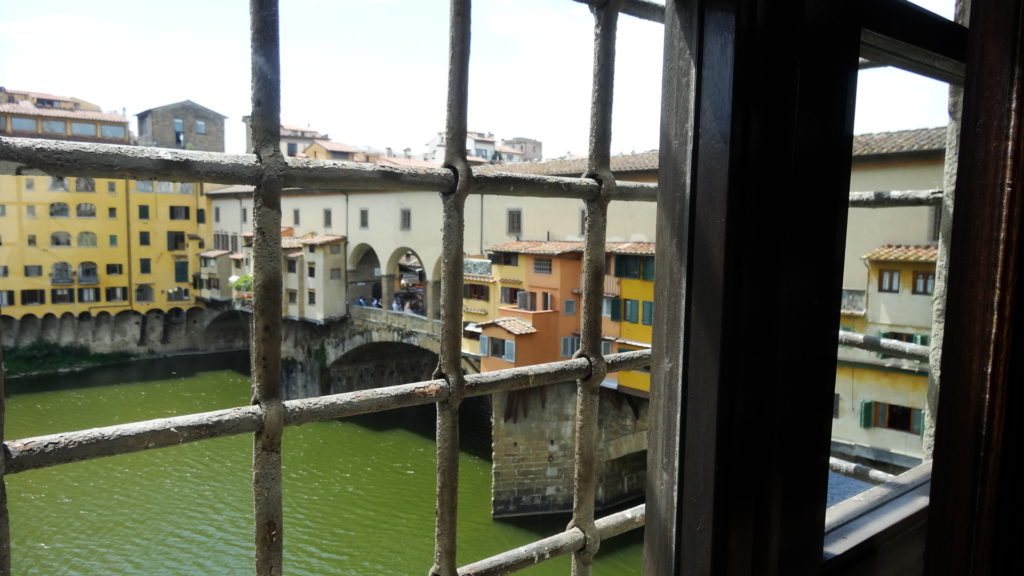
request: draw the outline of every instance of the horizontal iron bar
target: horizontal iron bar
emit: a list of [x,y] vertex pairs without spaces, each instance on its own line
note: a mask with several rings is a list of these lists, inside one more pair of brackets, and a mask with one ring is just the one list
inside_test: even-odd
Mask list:
[[885,354],[889,356],[921,361],[927,363],[929,359],[929,346],[920,345],[891,339],[885,339],[854,332],[839,331],[839,345],[852,347]]
[[[260,408],[255,405],[221,410],[9,441],[4,443],[6,463],[5,474],[9,474],[90,459],[140,451],[207,439],[254,432],[260,425]],[[437,402],[448,397],[444,380],[432,380],[355,392],[285,401],[285,426],[291,426]],[[584,378],[590,374],[589,362],[585,359],[570,360],[466,376],[466,396],[475,396],[547,385]],[[606,356],[610,371],[629,370],[650,364],[650,350],[640,350]]]
[[858,7],[862,12],[861,56],[871,61],[897,67],[942,81],[958,85],[963,85],[967,47],[967,29],[960,25],[905,0],[863,0]]
[[[254,185],[259,181],[262,169],[252,154],[231,154],[41,139],[0,137],[0,174],[39,174],[144,180],[149,179]],[[445,168],[402,167],[340,161],[289,158],[281,181],[284,187],[327,188],[351,190],[424,191],[451,192],[457,182],[451,171]],[[587,178],[496,173],[474,174],[474,193],[505,196],[566,197],[584,200],[594,198],[599,192],[599,184]],[[613,198],[617,200],[655,201],[657,194],[657,184],[634,182],[624,186]]]
[[[660,23],[664,24],[664,17],[665,7],[664,3],[660,3],[649,0],[622,0],[619,12],[625,14],[644,20]],[[577,2],[587,4],[591,6],[599,6],[604,4],[609,0],[574,0]]]
[[[470,564],[459,569],[458,574],[462,576],[495,576],[508,574],[559,556],[567,555],[583,548],[585,544],[585,537],[581,530],[575,527],[563,532]],[[595,520],[601,542],[631,530],[643,527],[645,523],[645,505],[641,504],[620,512]]]
[[937,206],[941,204],[942,196],[942,190],[904,190],[897,191],[850,192],[849,197],[849,206],[853,208],[877,208],[923,206]]
[[860,464],[833,457],[829,458],[829,469],[833,472],[876,485],[884,483],[895,477],[895,475],[873,468]]

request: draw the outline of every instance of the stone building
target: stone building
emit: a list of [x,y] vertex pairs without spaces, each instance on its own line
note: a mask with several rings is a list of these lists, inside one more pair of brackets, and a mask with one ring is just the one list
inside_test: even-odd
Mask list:
[[225,152],[225,116],[189,100],[176,103],[150,109],[137,114],[139,131],[138,140],[139,145],[213,152]]

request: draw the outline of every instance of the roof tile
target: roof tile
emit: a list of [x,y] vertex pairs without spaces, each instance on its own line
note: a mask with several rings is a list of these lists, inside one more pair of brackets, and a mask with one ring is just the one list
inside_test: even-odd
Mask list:
[[884,245],[862,256],[862,259],[870,261],[911,262],[929,262],[934,263],[937,258],[937,246],[931,245]]
[[477,327],[482,327],[495,325],[514,335],[523,335],[536,333],[537,329],[522,319],[514,317],[505,317],[486,322],[479,323]]

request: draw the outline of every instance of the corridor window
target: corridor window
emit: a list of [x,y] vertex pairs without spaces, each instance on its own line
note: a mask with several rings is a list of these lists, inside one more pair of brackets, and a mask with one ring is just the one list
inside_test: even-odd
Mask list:
[[879,277],[878,292],[899,293],[900,274],[898,270],[881,270],[879,273]]
[[934,293],[935,275],[933,272],[915,272],[912,293],[922,295],[930,295]]
[[507,235],[522,235],[522,209],[516,208],[510,208],[507,212]]
[[368,229],[368,209],[364,208],[359,210],[359,229]]
[[488,286],[473,284],[464,284],[463,288],[464,292],[463,297],[467,299],[484,300],[489,300],[489,288]]
[[400,230],[406,231],[411,230],[411,209],[403,208],[400,212]]
[[862,428],[869,428],[876,427],[902,431],[917,435],[922,434],[923,410],[900,405],[869,401],[862,401],[861,424]]

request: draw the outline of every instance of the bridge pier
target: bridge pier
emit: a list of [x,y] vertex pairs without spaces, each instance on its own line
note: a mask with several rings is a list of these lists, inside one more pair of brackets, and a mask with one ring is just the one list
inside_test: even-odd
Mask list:
[[[492,516],[509,517],[571,511],[573,502],[573,434],[575,418],[575,383],[564,383],[543,389],[527,390],[493,395]],[[603,388],[599,405],[598,468],[597,509],[607,508],[642,496],[645,488],[647,433],[649,421],[649,401]]]

